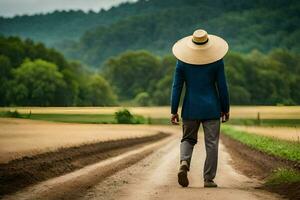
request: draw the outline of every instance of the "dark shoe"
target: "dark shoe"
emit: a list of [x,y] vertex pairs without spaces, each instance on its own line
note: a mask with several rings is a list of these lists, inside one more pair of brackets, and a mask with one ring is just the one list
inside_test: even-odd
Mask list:
[[178,174],[178,182],[182,187],[186,187],[189,185],[188,176],[187,178],[188,169],[188,165],[187,161],[182,161]]
[[204,187],[218,187],[216,183],[212,180],[205,180],[204,183]]

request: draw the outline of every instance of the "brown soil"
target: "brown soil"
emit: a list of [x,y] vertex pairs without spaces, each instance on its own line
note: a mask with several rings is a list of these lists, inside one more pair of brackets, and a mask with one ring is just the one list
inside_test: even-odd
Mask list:
[[[232,163],[235,168],[240,171],[247,176],[252,178],[256,178],[260,180],[265,181],[267,177],[271,174],[272,171],[280,167],[288,167],[293,168],[300,171],[300,167],[299,163],[283,159],[269,155],[265,153],[252,148],[221,133],[221,138],[224,145],[230,154],[232,158]],[[260,187],[263,189],[278,193],[288,198],[293,200],[300,199],[300,183],[293,183],[289,184],[280,185],[272,186],[267,186],[267,185]]]
[[23,188],[41,181],[64,174],[65,174],[88,165],[123,153],[151,142],[157,141],[170,135],[162,132],[155,135],[137,138],[108,141],[101,142],[68,148],[62,148],[57,150],[57,151],[40,154],[30,157],[24,157],[20,159],[10,161],[9,163],[4,164],[0,164],[0,196],[13,193]]
[[118,172],[94,186],[90,188],[85,192],[81,192],[77,199],[86,200],[96,199],[99,200],[131,200],[135,199],[142,200],[182,200],[186,199],[209,200],[278,200],[283,198],[279,195],[264,190],[253,188],[261,185],[257,179],[251,179],[233,169],[229,162],[231,157],[221,142],[220,145],[220,150],[217,176],[215,180],[219,187],[217,188],[204,188],[202,173],[206,154],[203,139],[203,134],[199,134],[199,142],[194,149],[191,168],[188,175],[189,179],[189,187],[183,188],[177,183],[177,175],[179,167],[179,157],[180,137],[176,138],[176,141],[170,141],[161,148],[157,148],[152,154],[136,164]]
[[25,156],[31,156],[57,150],[59,148],[68,148],[85,144],[121,139],[126,139],[154,135],[160,132],[176,133],[179,127],[143,125],[117,124],[83,124],[65,123],[41,121],[35,120],[7,118],[0,118],[0,163],[8,163],[9,161],[24,157]]

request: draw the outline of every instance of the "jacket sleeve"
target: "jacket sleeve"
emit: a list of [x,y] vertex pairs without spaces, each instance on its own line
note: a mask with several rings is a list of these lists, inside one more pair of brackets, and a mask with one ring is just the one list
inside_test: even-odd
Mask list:
[[178,112],[178,108],[180,100],[182,90],[184,82],[184,73],[182,67],[177,60],[175,72],[173,80],[172,88],[171,101],[171,112],[172,114],[176,114]]
[[222,59],[220,62],[220,65],[218,65],[217,74],[217,78],[216,85],[218,90],[221,106],[221,112],[228,113],[230,109],[229,100],[229,96],[228,91],[225,74],[224,69],[224,63]]

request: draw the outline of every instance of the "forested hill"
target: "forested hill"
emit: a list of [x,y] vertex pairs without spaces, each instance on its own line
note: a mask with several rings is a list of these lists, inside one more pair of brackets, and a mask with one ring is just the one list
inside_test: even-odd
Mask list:
[[[69,57],[79,59],[93,66],[99,67],[108,57],[117,55],[122,52],[128,50],[145,49],[157,54],[170,54],[173,43],[180,38],[190,34],[196,29],[200,27],[206,29],[208,32],[220,35],[228,40],[231,50],[242,52],[249,52],[255,49],[264,52],[268,52],[274,48],[285,48],[296,52],[300,52],[300,1],[292,0],[288,1],[284,0],[271,1],[259,0],[232,0],[229,5],[225,0],[212,1],[186,0],[165,0],[163,3],[166,6],[151,13],[138,15],[117,21],[109,26],[102,26],[87,32],[82,36],[79,42],[64,49],[65,54]],[[149,6],[162,3],[160,0],[151,0],[145,3]]]
[[0,33],[7,35],[13,35],[20,36],[24,38],[28,38],[45,43],[46,44],[52,46],[65,40],[76,40],[88,29],[102,25],[106,26],[123,18],[137,14],[141,12],[144,13],[154,12],[160,6],[149,7],[144,5],[145,2],[139,2],[135,3],[123,3],[108,10],[101,10],[98,12],[91,11],[87,13],[79,10],[61,11],[56,11],[51,13],[31,15],[25,15],[8,18],[0,17]]
[[[31,16],[0,20],[0,32],[7,34],[18,34],[48,43],[61,43],[55,47],[61,50],[70,58],[78,59],[94,67],[99,67],[107,58],[128,50],[145,49],[158,54],[169,54],[172,44],[180,38],[191,33],[197,28],[201,27],[212,33],[220,35],[228,41],[232,50],[243,52],[249,52],[256,49],[265,53],[274,48],[283,48],[300,53],[300,0],[276,0],[272,1],[262,0],[217,0],[213,1],[207,0],[141,0],[136,3],[127,3],[100,13],[64,12],[56,12],[51,14]],[[80,38],[77,42],[66,42],[62,45],[61,41],[67,39],[75,39]]]

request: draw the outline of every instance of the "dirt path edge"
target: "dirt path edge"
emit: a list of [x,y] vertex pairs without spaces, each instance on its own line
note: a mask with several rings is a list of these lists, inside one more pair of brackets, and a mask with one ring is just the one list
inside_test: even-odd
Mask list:
[[[267,178],[272,172],[274,170],[281,167],[290,167],[299,170],[299,166],[296,162],[286,160],[267,154],[256,149],[250,147],[224,134],[221,134],[221,138],[222,142],[230,154],[232,158],[232,163],[235,169],[236,169],[244,174],[249,177],[258,179],[265,182]],[[300,183],[291,183],[289,184],[279,185],[273,186],[269,186],[264,184],[261,188],[272,192],[275,192],[286,197],[291,200],[300,199]]]
[[154,135],[150,136],[136,138],[115,140],[82,145],[69,148],[62,148],[52,152],[44,153],[29,157],[24,157],[20,159],[10,161],[9,163],[0,164],[0,197],[9,194],[11,194],[31,185],[77,170],[83,167],[106,159],[140,147],[160,140],[170,136],[170,134],[161,132]]

